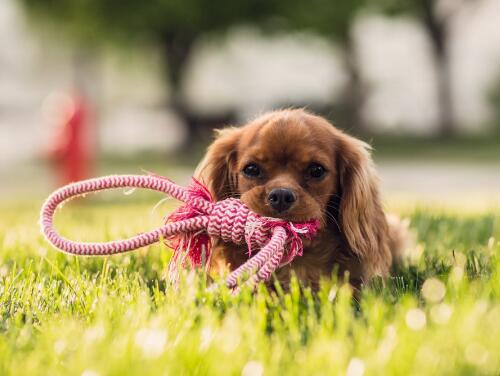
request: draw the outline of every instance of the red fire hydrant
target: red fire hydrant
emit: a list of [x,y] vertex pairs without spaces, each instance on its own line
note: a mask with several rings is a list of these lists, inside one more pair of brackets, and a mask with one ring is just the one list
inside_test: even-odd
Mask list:
[[72,96],[65,96],[64,99],[57,103],[57,108],[53,109],[58,112],[55,117],[57,122],[55,134],[51,138],[47,152],[47,156],[54,164],[58,178],[58,184],[66,184],[88,178],[91,171],[91,165],[93,161],[93,146],[91,142],[92,137],[90,119],[88,107],[85,98],[81,95],[75,94]]

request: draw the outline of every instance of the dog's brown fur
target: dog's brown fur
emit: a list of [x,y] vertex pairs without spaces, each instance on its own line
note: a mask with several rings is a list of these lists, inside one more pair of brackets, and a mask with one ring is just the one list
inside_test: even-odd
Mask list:
[[[392,221],[390,226],[382,208],[376,175],[367,144],[340,131],[323,118],[311,114],[303,110],[283,110],[266,114],[240,128],[227,128],[218,132],[218,137],[209,148],[205,157],[198,169],[197,175],[208,187],[215,199],[219,200],[229,197],[238,197],[253,210],[262,215],[282,218],[293,221],[302,221],[314,218],[320,219],[322,224],[319,235],[312,241],[306,242],[303,256],[295,258],[292,263],[279,269],[275,274],[282,285],[287,286],[292,270],[301,282],[316,288],[322,276],[330,276],[335,267],[341,275],[348,271],[351,283],[357,288],[374,276],[386,276],[395,257],[402,247],[404,229],[399,221]],[[225,273],[236,268],[247,260],[246,247],[220,243],[215,243],[211,264],[211,271],[219,273]],[[269,191],[279,187],[293,190],[298,198],[292,207],[284,213],[276,213],[266,201]],[[304,173],[312,162],[323,165],[327,172],[321,179],[308,179]],[[261,178],[249,178],[241,171],[250,162],[257,163],[264,172]]]

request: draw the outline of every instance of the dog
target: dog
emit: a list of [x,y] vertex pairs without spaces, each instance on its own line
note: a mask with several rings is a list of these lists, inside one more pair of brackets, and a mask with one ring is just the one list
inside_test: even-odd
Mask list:
[[[406,227],[404,222],[384,214],[379,191],[379,181],[370,154],[370,146],[336,128],[325,119],[301,109],[287,109],[268,113],[241,127],[230,127],[216,131],[216,139],[208,148],[206,155],[196,170],[195,176],[206,185],[215,200],[220,200],[231,197],[239,198],[252,210],[261,215],[297,222],[318,218],[322,224],[315,239],[305,241],[303,255],[277,270],[275,274],[280,284],[286,289],[293,272],[303,285],[318,289],[321,278],[330,277],[334,271],[343,278],[347,275],[354,289],[359,290],[375,276],[387,277],[393,261],[399,258],[406,239]],[[211,273],[222,275],[237,268],[248,259],[247,247],[215,241],[209,267]]]

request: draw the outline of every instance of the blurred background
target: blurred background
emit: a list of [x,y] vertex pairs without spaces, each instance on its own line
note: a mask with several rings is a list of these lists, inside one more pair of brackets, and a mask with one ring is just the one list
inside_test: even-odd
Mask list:
[[385,195],[393,203],[445,204],[452,201],[462,206],[487,208],[500,200],[500,0],[281,0],[148,0],[0,0],[0,195],[2,201],[22,200],[28,197],[41,198],[60,183],[105,173],[140,173],[142,168],[186,182],[211,139],[213,128],[243,123],[267,110],[299,105],[326,117],[342,129],[372,144]]

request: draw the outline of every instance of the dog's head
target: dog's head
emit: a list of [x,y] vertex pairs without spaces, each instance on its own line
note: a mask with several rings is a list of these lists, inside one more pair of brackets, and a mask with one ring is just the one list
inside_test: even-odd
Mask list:
[[229,128],[219,131],[217,139],[209,148],[204,160],[200,165],[198,174],[217,200],[237,196],[254,211],[262,215],[281,218],[296,222],[319,218],[325,230],[330,226],[337,227],[353,252],[361,257],[376,258],[386,258],[381,253],[388,252],[384,236],[387,232],[387,224],[381,207],[378,190],[378,183],[370,156],[368,145],[338,130],[324,119],[301,110],[284,110],[267,114],[240,128]]

